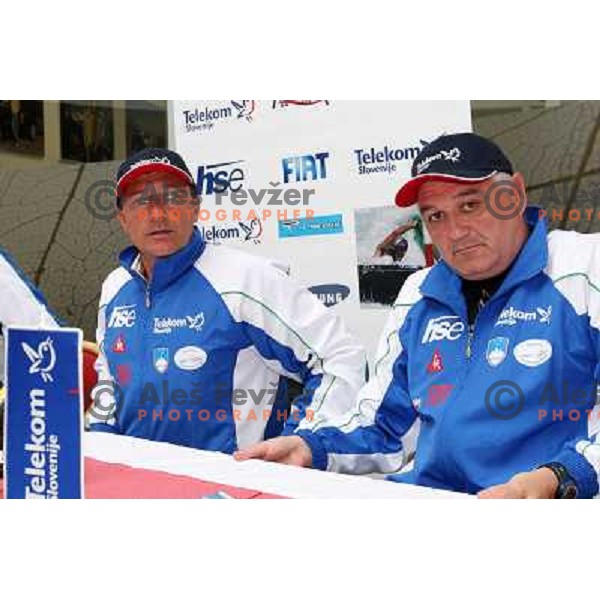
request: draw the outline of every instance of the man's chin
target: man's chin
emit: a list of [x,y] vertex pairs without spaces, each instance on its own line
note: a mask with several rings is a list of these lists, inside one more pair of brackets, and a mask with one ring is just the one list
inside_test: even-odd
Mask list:
[[164,258],[176,253],[179,249],[174,243],[170,242],[163,242],[161,243],[157,243],[151,244],[146,247],[145,252],[146,253],[155,257],[156,258]]
[[464,279],[476,281],[477,280],[483,280],[492,277],[491,273],[491,269],[489,265],[477,264],[473,261],[470,265],[467,261],[462,262],[458,262],[452,266],[455,272]]
[[456,270],[460,277],[467,280],[474,281],[482,281],[493,277],[498,274],[497,272],[492,269],[476,269]]

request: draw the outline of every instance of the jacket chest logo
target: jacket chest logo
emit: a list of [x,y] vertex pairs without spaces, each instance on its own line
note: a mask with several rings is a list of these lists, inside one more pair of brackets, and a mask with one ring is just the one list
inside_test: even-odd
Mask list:
[[529,339],[520,343],[514,348],[513,353],[516,360],[521,364],[528,367],[537,367],[549,361],[553,353],[553,349],[552,345],[548,340],[542,339]]
[[125,353],[127,350],[125,339],[123,335],[119,334],[115,340],[112,346],[112,351],[115,353]]
[[153,348],[153,362],[155,370],[160,374],[164,374],[168,370],[169,364],[169,349],[164,347],[160,348]]
[[108,328],[119,328],[123,327],[127,328],[131,328],[135,325],[136,319],[136,304],[128,305],[114,307],[109,320]]
[[496,367],[503,363],[507,356],[508,355],[509,339],[505,337],[497,337],[489,340],[486,353],[486,360],[491,367]]
[[545,307],[536,307],[536,309],[531,311],[526,311],[515,308],[511,306],[503,310],[494,326],[513,326],[520,322],[524,322],[528,323],[533,322],[550,325],[552,313],[552,305]]
[[427,372],[431,374],[439,373],[444,370],[442,356],[439,350],[440,349],[436,349],[429,364],[427,366]]
[[448,341],[456,341],[461,337],[465,330],[465,325],[458,316],[450,315],[446,315],[429,320],[422,339],[422,344],[447,340]]
[[155,334],[171,334],[174,330],[183,329],[189,329],[198,332],[202,331],[205,321],[205,316],[203,311],[195,315],[180,318],[162,317],[155,317],[153,332]]

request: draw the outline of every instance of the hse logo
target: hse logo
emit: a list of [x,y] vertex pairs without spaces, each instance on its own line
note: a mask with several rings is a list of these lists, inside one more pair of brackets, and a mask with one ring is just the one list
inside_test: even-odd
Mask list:
[[205,132],[213,129],[216,124],[220,122],[244,120],[249,122],[252,121],[256,106],[255,100],[232,100],[213,107],[208,107],[196,108],[182,111],[183,126],[186,133],[199,132]]
[[519,321],[526,322],[538,322],[541,324],[551,324],[552,306],[550,305],[546,308],[538,307],[533,311],[528,312],[510,307],[502,311],[495,326],[515,326]]
[[118,328],[123,327],[130,328],[135,325],[136,317],[136,304],[131,305],[119,306],[113,309],[108,325],[109,328]]
[[330,102],[327,100],[273,100],[273,109],[281,108],[296,107],[303,107],[321,105],[325,106],[329,106]]
[[402,162],[411,163],[421,151],[429,142],[420,139],[420,146],[415,146],[403,148],[394,148],[386,145],[382,148],[354,149],[355,158],[357,162],[357,170],[359,175],[368,175],[376,173],[395,173],[397,170],[397,163]]
[[302,182],[326,179],[327,175],[327,160],[329,157],[329,152],[289,157],[282,159],[283,179],[284,185],[293,182]]
[[190,329],[197,332],[201,331],[205,322],[205,317],[203,311],[193,316],[187,316],[182,318],[160,317],[154,317],[154,334],[168,334],[172,333],[174,329]]
[[199,228],[205,240],[210,243],[217,244],[228,241],[250,242],[256,244],[261,243],[263,231],[263,225],[261,219],[252,219],[248,221],[237,221],[234,223],[221,225],[203,226]]
[[244,161],[235,161],[208,165],[203,165],[198,167],[197,174],[197,193],[200,195],[211,195],[217,193],[223,193],[227,191],[233,192],[237,192],[244,186],[245,174],[243,167]]
[[320,299],[326,307],[330,307],[339,304],[349,296],[350,290],[347,286],[339,284],[322,284],[324,285],[319,285],[308,288],[310,292],[311,292]]
[[343,233],[343,218],[342,214],[337,214],[303,219],[278,221],[279,238],[291,238],[316,235],[323,235]]
[[446,315],[429,320],[422,340],[422,344],[433,342],[437,342],[445,340],[454,341],[460,338],[465,329],[465,326],[458,316]]
[[30,361],[29,374],[39,374],[45,383],[53,382],[52,371],[56,363],[56,353],[54,348],[52,339],[49,337],[39,344],[37,350],[33,349],[29,344],[22,342],[22,349]]

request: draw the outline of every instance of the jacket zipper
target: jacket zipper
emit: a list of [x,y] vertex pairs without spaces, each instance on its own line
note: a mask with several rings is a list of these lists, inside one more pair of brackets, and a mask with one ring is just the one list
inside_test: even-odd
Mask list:
[[470,360],[472,356],[472,344],[474,339],[475,327],[475,323],[473,323],[468,325],[467,345],[465,354],[467,359]]
[[[475,340],[475,336],[476,326],[478,321],[481,314],[485,309],[491,300],[489,297],[488,299],[479,309],[472,324],[468,324],[467,331],[467,343],[465,352],[466,358],[470,361],[472,357],[473,349],[473,344]],[[467,324],[468,322],[468,314],[467,316]]]

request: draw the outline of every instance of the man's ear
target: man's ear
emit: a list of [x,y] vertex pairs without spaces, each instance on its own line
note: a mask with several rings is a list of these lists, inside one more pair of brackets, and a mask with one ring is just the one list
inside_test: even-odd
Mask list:
[[122,209],[119,209],[119,210],[116,216],[124,233],[127,234],[128,232],[128,222],[127,217]]
[[517,189],[519,194],[519,198],[518,199],[520,207],[520,213],[523,214],[527,207],[527,198],[525,182],[523,175],[519,172],[515,172],[512,177],[513,182],[517,185]]
[[202,196],[194,191],[192,195],[192,205],[195,206],[200,207],[201,203],[202,205],[203,200]]
[[192,210],[188,213],[190,216],[190,220],[194,222],[197,222],[199,218],[200,205],[202,201],[202,200],[201,196],[197,196],[197,203],[192,204]]

